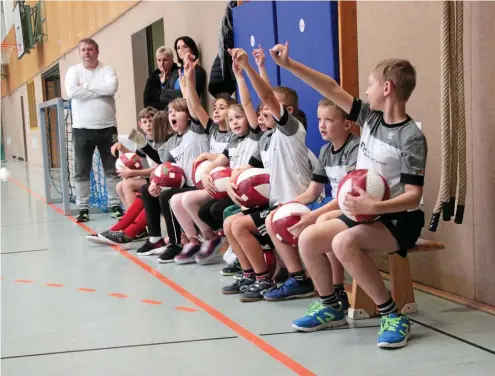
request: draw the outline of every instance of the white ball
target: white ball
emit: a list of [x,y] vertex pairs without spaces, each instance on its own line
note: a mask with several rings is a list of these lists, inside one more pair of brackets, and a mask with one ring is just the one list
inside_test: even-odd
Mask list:
[[3,181],[7,181],[8,179],[11,175],[10,171],[6,168],[4,167],[0,169],[0,179]]

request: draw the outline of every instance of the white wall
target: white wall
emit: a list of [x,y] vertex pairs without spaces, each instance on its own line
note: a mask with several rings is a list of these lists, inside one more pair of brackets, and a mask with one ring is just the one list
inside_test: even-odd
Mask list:
[[1,21],[2,22],[1,33],[1,40],[3,41],[10,30],[14,23],[14,13],[13,15],[14,4],[13,0],[1,0],[3,5],[3,10],[4,12],[2,16],[3,17]]

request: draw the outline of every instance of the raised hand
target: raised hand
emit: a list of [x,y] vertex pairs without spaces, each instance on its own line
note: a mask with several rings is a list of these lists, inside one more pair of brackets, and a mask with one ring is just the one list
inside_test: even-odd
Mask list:
[[242,69],[245,69],[249,64],[248,56],[246,52],[242,49],[238,48],[233,48],[235,49],[230,49],[228,50],[232,57],[234,65],[236,63],[238,67]]
[[194,61],[194,56],[189,53],[187,53],[184,59],[184,76],[186,79],[190,79],[195,76],[194,75],[195,71],[194,70],[197,63],[197,61]]
[[289,64],[289,46],[287,41],[284,46],[284,44],[278,44],[273,47],[270,51],[270,53],[272,57],[276,64],[282,67],[287,67]]
[[260,48],[254,49],[252,53],[255,60],[256,64],[258,67],[259,68],[263,68],[265,65],[265,56],[263,48],[262,48],[260,44],[259,47]]

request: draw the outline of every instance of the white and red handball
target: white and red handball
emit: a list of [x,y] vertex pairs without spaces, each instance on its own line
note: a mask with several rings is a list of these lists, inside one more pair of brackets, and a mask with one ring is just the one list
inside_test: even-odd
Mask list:
[[356,222],[369,222],[374,220],[378,215],[364,215],[356,214],[354,217],[345,211],[343,204],[348,193],[353,196],[359,196],[359,194],[354,187],[359,187],[363,190],[366,191],[369,196],[375,200],[380,201],[388,200],[390,197],[390,189],[386,180],[378,173],[372,170],[358,169],[347,174],[341,181],[338,188],[337,197],[339,206],[342,211],[347,217]]
[[121,172],[123,171],[123,167],[126,167],[132,170],[138,170],[143,169],[143,163],[141,157],[140,157],[135,153],[122,153],[116,161],[115,166],[117,172]]
[[268,205],[269,201],[270,187],[270,176],[264,169],[256,168],[249,168],[240,173],[236,180],[235,184],[238,188],[234,191],[241,199],[241,203],[243,207],[252,208],[260,206]]
[[174,163],[167,162],[157,166],[151,175],[151,181],[162,188],[180,188],[184,186],[186,180],[184,172],[180,166]]
[[228,186],[230,183],[230,178],[232,174],[232,168],[228,167],[221,167],[217,167],[212,170],[209,174],[213,181],[213,185],[215,186],[216,193],[211,196],[215,199],[220,200],[229,196],[226,191]]
[[307,206],[297,202],[289,202],[278,207],[274,212],[272,216],[272,228],[278,240],[279,240],[285,244],[293,246],[297,246],[299,239],[287,230],[298,223],[302,215],[311,211]]
[[193,182],[197,189],[202,189],[204,188],[202,183],[201,178],[205,171],[212,163],[212,162],[208,160],[204,160],[202,161],[193,165],[192,176]]

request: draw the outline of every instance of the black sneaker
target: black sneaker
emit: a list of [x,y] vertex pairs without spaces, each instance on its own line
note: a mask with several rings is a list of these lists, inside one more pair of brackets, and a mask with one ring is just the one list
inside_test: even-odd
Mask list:
[[175,256],[176,256],[181,253],[182,249],[183,248],[179,245],[175,244],[169,244],[169,245],[165,247],[163,252],[158,259],[159,264],[160,263],[173,263],[174,261]]
[[165,251],[166,247],[166,245],[163,239],[161,239],[155,243],[151,243],[149,240],[144,243],[137,251],[137,255],[140,256],[144,256],[157,255],[161,254]]
[[244,273],[242,270],[237,272],[233,275],[233,279],[236,280],[241,280],[243,278],[244,274]]
[[76,218],[76,222],[80,222],[79,223],[83,222],[87,222],[90,220],[89,215],[89,209],[84,209],[80,210],[78,215]]
[[101,233],[97,236],[102,240],[103,243],[111,245],[119,245],[126,246],[132,243],[133,239],[128,236],[123,232],[119,231],[106,231]]
[[99,235],[107,234],[111,230],[105,230],[104,232],[91,234],[86,236],[86,238],[89,242],[97,244],[108,244],[100,238]]
[[120,205],[116,205],[111,207],[111,217],[115,219],[119,219],[119,218],[123,217],[124,213]]
[[135,242],[146,240],[150,239],[149,238],[149,235],[146,229],[145,231],[144,231],[136,236],[137,237],[132,240]]
[[253,279],[245,277],[244,276],[241,280],[237,280],[232,284],[228,286],[223,287],[221,291],[222,291],[222,294],[227,295],[240,294],[247,290],[251,285],[255,284],[256,281]]
[[236,273],[240,271],[242,272],[242,269],[238,260],[236,259],[232,265],[229,265],[221,270],[220,273],[225,276],[232,276],[236,274]]
[[240,297],[240,302],[252,302],[257,301],[264,300],[264,294],[276,284],[270,279],[260,281],[256,281],[254,284],[250,285],[248,289],[244,291]]

